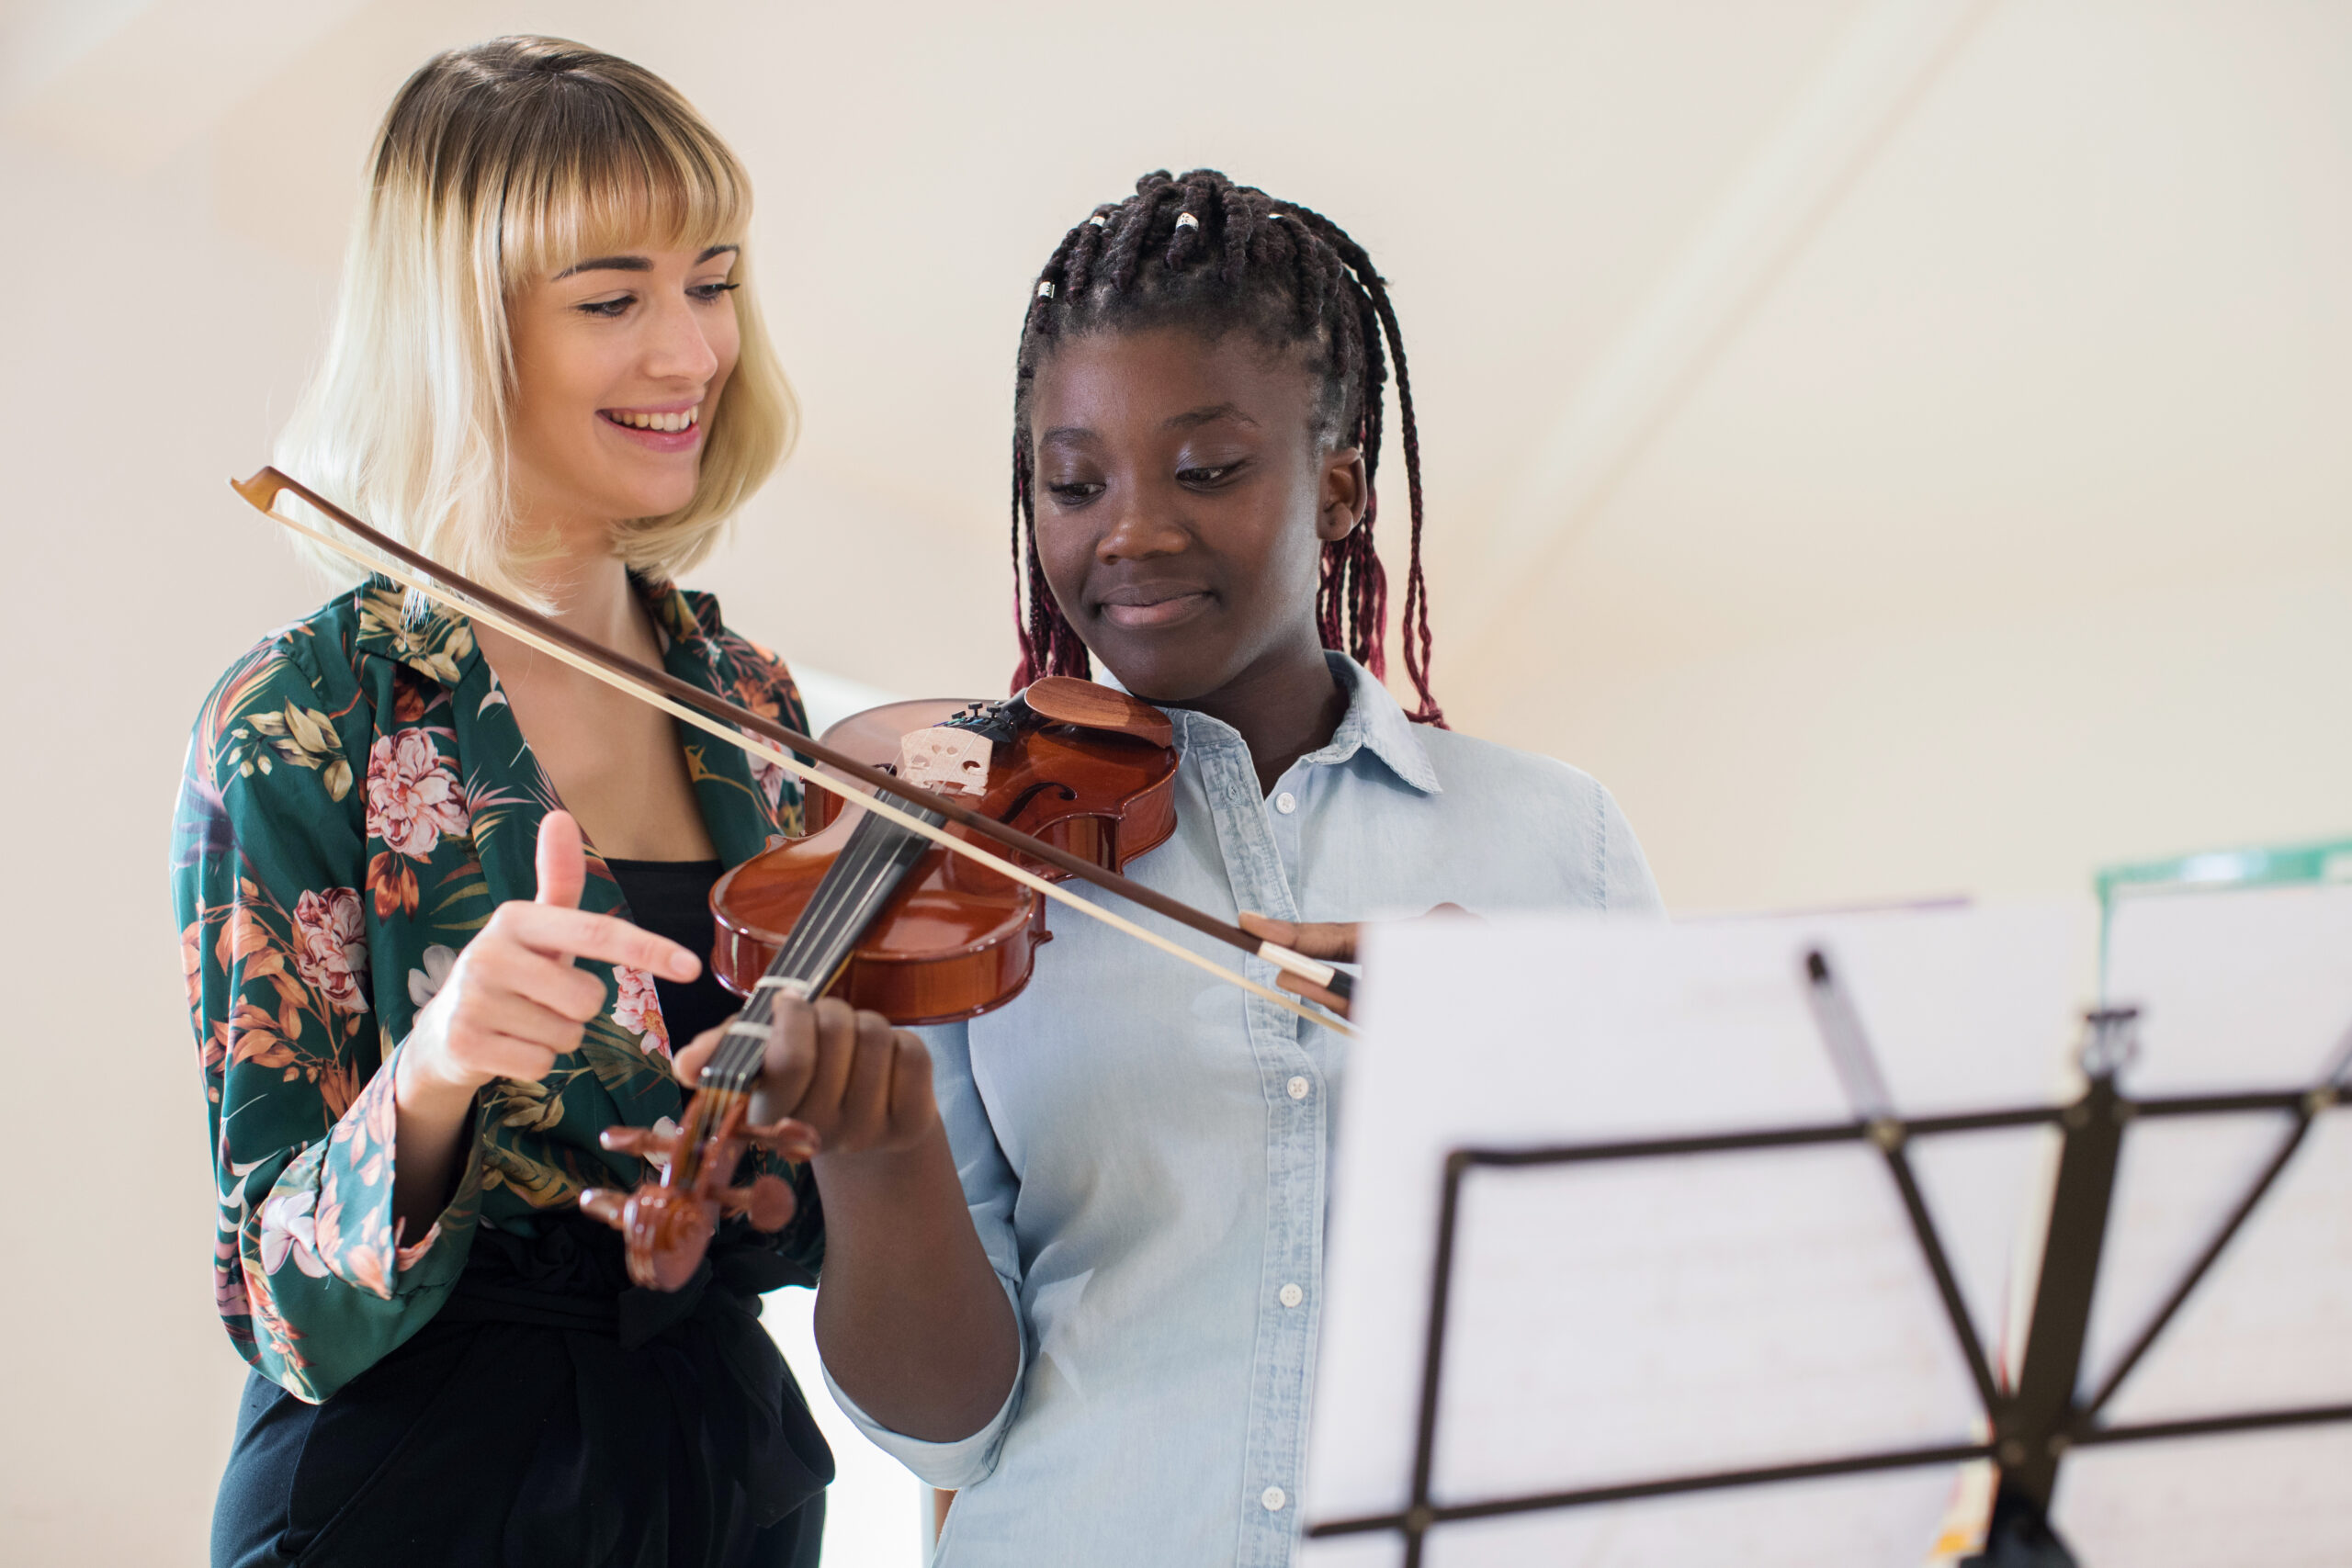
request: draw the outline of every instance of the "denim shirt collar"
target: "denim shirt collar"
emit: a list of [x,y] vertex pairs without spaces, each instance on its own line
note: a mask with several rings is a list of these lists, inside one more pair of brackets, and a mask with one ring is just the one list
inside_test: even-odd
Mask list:
[[1340,765],[1350,761],[1359,750],[1368,750],[1401,781],[1425,795],[1442,794],[1442,786],[1415,728],[1383,683],[1348,655],[1326,649],[1327,663],[1351,694],[1350,706],[1329,743],[1301,760],[1316,764]]
[[[1425,795],[1442,794],[1442,784],[1413,725],[1380,681],[1345,653],[1327,649],[1324,656],[1334,675],[1350,694],[1349,707],[1329,742],[1298,760],[1313,765],[1342,766],[1366,750],[1402,783]],[[1222,721],[1192,709],[1164,709],[1175,722],[1181,743],[1188,750],[1194,740],[1217,737],[1240,745],[1238,734]],[[1107,670],[1098,669],[1094,679],[1125,689]]]

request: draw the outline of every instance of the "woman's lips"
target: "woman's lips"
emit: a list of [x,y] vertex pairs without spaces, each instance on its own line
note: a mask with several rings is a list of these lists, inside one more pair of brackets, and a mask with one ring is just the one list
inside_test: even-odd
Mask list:
[[645,449],[659,453],[678,453],[694,451],[701,442],[703,427],[699,419],[679,430],[654,430],[626,423],[615,416],[616,412],[637,413],[644,411],[623,411],[599,410],[598,417],[601,424],[608,430]]
[[1120,603],[1106,599],[1101,605],[1101,615],[1114,626],[1124,629],[1157,629],[1182,623],[1206,610],[1212,595],[1202,590],[1158,590],[1126,595]]

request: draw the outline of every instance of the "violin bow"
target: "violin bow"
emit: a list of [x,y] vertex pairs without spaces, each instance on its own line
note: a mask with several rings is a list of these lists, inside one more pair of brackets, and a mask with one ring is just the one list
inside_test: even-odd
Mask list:
[[[1336,1017],[1251,979],[912,814],[883,796],[896,796],[1228,945],[1261,957],[1311,984],[1343,992],[1346,977],[1333,967],[1272,942],[926,789],[908,784],[736,703],[618,654],[382,534],[275,467],[265,467],[246,480],[230,480],[232,490],[271,521],[457,614],[486,625],[790,773],[1214,976],[1344,1037],[1355,1032]],[[390,560],[275,510],[276,500],[288,491]],[[816,758],[865,788],[856,788],[802,761],[785,747]]]

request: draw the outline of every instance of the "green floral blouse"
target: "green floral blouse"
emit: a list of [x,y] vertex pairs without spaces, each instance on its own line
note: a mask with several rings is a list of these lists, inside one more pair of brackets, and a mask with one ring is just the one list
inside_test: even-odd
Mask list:
[[[466,620],[435,610],[404,617],[401,591],[378,579],[268,637],[230,668],[204,705],[194,729],[175,828],[174,893],[188,1002],[209,1104],[219,1212],[214,1259],[217,1303],[233,1344],[255,1368],[305,1401],[321,1402],[429,1322],[462,1272],[478,1224],[531,1234],[537,1216],[572,1205],[584,1187],[634,1185],[639,1162],[598,1148],[603,1127],[658,1125],[682,1110],[655,987],[645,972],[582,962],[607,982],[608,1007],[541,1083],[499,1080],[481,1093],[467,1165],[451,1203],[422,1236],[403,1235],[393,1214],[393,1059],[415,1016],[498,903],[534,896],[537,827],[558,802]],[[782,661],[726,629],[710,596],[640,581],[673,675],[798,728],[807,720]],[[684,727],[679,737],[705,824],[722,861],[732,865],[800,828],[800,791],[782,770]],[[822,1222],[807,1172],[760,1155],[800,1193],[800,1213],[782,1234],[742,1238],[775,1247],[813,1277],[821,1257]],[[582,908],[627,915],[620,891],[592,847]]]

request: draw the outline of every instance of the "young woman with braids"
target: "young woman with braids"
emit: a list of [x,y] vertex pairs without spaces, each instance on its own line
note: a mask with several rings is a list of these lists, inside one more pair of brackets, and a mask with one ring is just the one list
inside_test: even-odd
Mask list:
[[[1448,731],[1430,690],[1418,445],[1396,315],[1368,254],[1329,219],[1208,172],[1152,175],[1069,232],[1036,282],[1020,346],[1012,458],[1023,680],[1096,668],[1171,713],[1182,750],[1178,835],[1129,873],[1204,909],[1261,914],[1271,931],[1340,949],[1356,922],[1460,905],[1475,912],[1544,906],[1650,912],[1657,898],[1639,846],[1606,791],[1573,768]],[[1338,1037],[1074,921],[1061,926],[1022,997],[970,1024],[927,1031],[946,1147],[1002,1292],[957,1294],[921,1237],[949,1233],[934,1212],[941,1133],[925,1124],[899,1151],[816,1157],[831,1238],[817,1328],[831,1379],[873,1438],[936,1487],[958,1489],[938,1558],[944,1564],[1286,1564],[1294,1552],[1319,1294],[1326,1176],[1343,1054]],[[1387,370],[1392,361],[1412,525],[1404,612],[1410,716],[1382,686],[1385,577],[1373,540]],[[808,1085],[859,1081],[859,1063],[804,1034],[770,1053],[772,1109],[794,1108]],[[1431,1073],[1477,1071],[1462,1041],[1430,1042]]]

